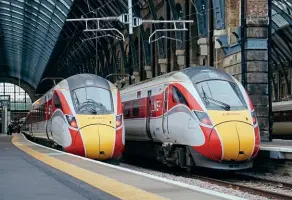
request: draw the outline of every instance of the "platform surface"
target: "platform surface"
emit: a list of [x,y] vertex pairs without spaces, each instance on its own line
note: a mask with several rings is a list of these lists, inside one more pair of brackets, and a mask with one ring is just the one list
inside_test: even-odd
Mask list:
[[66,200],[72,199],[76,200],[99,199],[97,200],[106,199],[115,200],[117,198],[87,184],[79,180],[57,170],[43,163],[15,147],[11,142],[11,136],[5,136],[1,135],[0,138],[0,199],[7,200],[53,200],[51,199]]
[[261,146],[260,149],[266,151],[276,151],[292,153],[292,140],[285,140],[277,139],[273,139],[273,141],[271,142],[261,142]]
[[129,199],[136,200],[145,199],[149,200],[154,199],[202,199],[206,200],[221,199],[232,199],[236,200],[243,199],[237,197],[185,184],[179,185],[169,180],[168,182],[162,178],[156,177],[138,172],[132,172],[131,170],[99,162],[50,149],[33,143],[29,141],[22,135],[17,135],[12,138],[8,136],[0,136],[0,199],[22,199],[43,199],[41,200],[54,199],[77,199]]

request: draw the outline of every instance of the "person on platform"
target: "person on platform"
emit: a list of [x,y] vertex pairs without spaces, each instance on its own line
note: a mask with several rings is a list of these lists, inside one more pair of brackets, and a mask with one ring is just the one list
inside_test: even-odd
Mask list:
[[17,133],[20,133],[21,127],[19,123],[18,122],[17,129]]
[[12,135],[13,129],[13,127],[11,123],[8,125],[8,134],[6,135]]

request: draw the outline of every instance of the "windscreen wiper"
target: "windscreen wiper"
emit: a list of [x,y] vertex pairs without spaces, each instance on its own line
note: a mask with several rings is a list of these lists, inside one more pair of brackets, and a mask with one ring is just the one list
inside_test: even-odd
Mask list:
[[87,107],[90,109],[91,109],[91,110],[93,114],[97,114],[97,111],[91,107]]
[[221,105],[222,108],[222,105],[225,110],[230,110],[231,106],[230,105],[220,101],[212,98],[206,95],[206,94],[203,88],[202,87],[203,96],[204,100],[208,103],[210,102],[207,100],[211,100],[211,101]]

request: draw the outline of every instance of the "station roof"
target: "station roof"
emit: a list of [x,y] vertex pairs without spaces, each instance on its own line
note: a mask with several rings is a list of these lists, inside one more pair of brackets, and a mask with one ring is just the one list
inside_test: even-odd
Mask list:
[[272,62],[276,64],[287,65],[292,63],[292,0],[273,0],[272,3],[272,58]]
[[[19,78],[36,88],[45,71],[50,70],[54,70],[55,65],[63,65],[66,61],[67,57],[61,60],[63,63],[56,63],[55,54],[63,55],[65,41],[74,40],[75,45],[71,54],[75,56],[77,50],[80,53],[79,57],[87,56],[93,52],[92,50],[96,48],[96,44],[92,41],[81,45],[83,39],[94,36],[85,34],[81,37],[74,37],[82,33],[83,28],[80,27],[80,22],[77,26],[71,23],[65,23],[66,18],[87,17],[101,17],[121,14],[127,12],[127,5],[125,0],[120,1],[90,0],[0,0],[0,76],[3,77],[7,76]],[[272,0],[272,31],[273,35],[272,52],[272,62],[281,64],[287,62],[291,62],[292,54],[292,0]],[[122,25],[115,24],[119,30],[126,28]],[[104,39],[105,41],[110,42],[110,39]],[[103,46],[103,42],[97,45]],[[50,65],[50,69],[45,68]]]
[[8,75],[8,76],[20,78],[30,84],[35,88],[38,84],[52,52],[74,0],[0,0],[0,42],[2,49],[0,61],[2,66],[1,71],[2,76]]

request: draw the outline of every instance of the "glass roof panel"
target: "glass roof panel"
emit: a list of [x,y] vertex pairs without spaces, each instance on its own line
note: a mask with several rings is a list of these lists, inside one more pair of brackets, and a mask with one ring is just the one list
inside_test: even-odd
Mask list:
[[285,26],[289,24],[287,21],[288,20],[286,20],[279,14],[275,14],[277,15],[274,15],[272,19],[273,19],[273,20],[277,25],[277,26],[281,27]]
[[[274,23],[273,25],[272,23],[272,35],[273,33],[272,40],[272,51],[276,54],[280,55],[280,59],[283,61],[288,60],[290,60],[292,56],[288,46],[287,41],[284,40],[284,38],[280,37],[279,32],[280,30],[282,35],[289,38],[290,37],[287,31],[282,31],[282,29],[287,30],[291,30],[291,26],[288,25],[292,25],[292,17],[291,12],[292,14],[291,5],[291,0],[283,0],[281,1],[272,1],[273,5],[272,14],[272,19]],[[283,48],[287,50],[282,51],[282,52],[278,50],[279,45],[283,47]],[[278,60],[278,57],[274,59]]]
[[11,1],[5,0],[0,0],[0,29],[3,34],[3,47],[9,66],[10,75],[18,70],[15,65],[21,64],[21,77],[28,82],[35,84],[39,82],[40,76],[34,76],[37,74],[42,74],[45,68],[60,33],[65,22],[65,20],[74,0],[29,0],[31,1],[17,0]]
[[[280,27],[282,27],[288,25],[289,23],[286,16],[287,16],[291,18],[292,20],[292,14],[291,16],[288,10],[288,9],[292,10],[289,8],[288,8],[286,4],[291,5],[289,1],[289,0],[282,0],[286,3],[278,1],[273,1],[273,5],[276,6],[275,8],[276,10],[274,10],[273,8],[272,11],[272,20]],[[280,12],[282,13],[277,13],[277,11],[275,11],[278,10],[282,11]],[[285,17],[282,15],[286,15]],[[276,8],[278,8],[277,10]],[[285,18],[286,17],[286,20]]]

